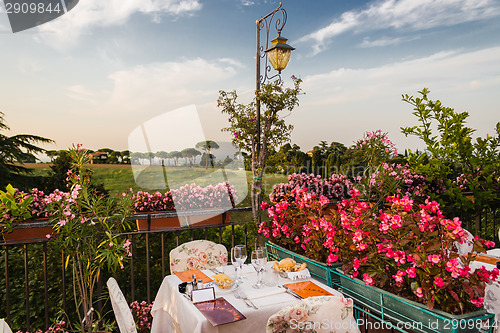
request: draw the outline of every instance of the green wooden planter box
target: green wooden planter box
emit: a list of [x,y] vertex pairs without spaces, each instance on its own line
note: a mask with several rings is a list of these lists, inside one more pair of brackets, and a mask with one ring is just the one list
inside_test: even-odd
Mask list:
[[[452,333],[493,332],[493,327],[494,315],[487,313],[485,309],[462,315],[454,315],[438,310],[430,310],[424,305],[398,296],[376,287],[365,285],[360,279],[352,279],[344,274],[340,268],[337,268],[333,274],[337,275],[339,279],[343,294],[352,298],[355,302],[355,307],[359,310],[386,323],[390,322],[396,325],[400,331]],[[481,330],[482,324],[487,324],[486,329]]]
[[[279,261],[285,258],[292,258],[298,263],[302,264],[302,263],[306,262],[312,277],[321,282],[331,287],[337,288],[337,284],[332,282],[332,275],[330,272],[330,270],[341,266],[341,262],[332,266],[329,266],[324,263],[313,260],[286,249],[282,247],[271,242],[266,242],[266,248],[268,260],[272,260]],[[338,279],[338,276],[334,276],[335,279]]]

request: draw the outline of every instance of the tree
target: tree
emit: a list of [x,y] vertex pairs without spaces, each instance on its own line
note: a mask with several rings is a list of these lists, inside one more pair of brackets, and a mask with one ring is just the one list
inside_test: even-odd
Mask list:
[[168,153],[168,158],[170,158],[174,159],[174,163],[176,167],[178,164],[178,159],[182,157],[182,153],[178,151],[173,151]]
[[[209,140],[203,141],[197,143],[194,147],[200,149],[206,152],[206,156],[211,158],[212,155],[211,152],[212,149],[219,149],[219,145],[214,141]],[[213,166],[213,161],[209,162],[209,158],[205,158],[205,167],[208,168],[208,164],[211,163]]]
[[[285,110],[290,112],[299,104],[298,97],[301,91],[300,86],[302,80],[292,76],[294,88],[283,89],[283,83],[277,82],[262,85],[261,89],[256,92],[255,100],[246,105],[237,103],[237,95],[236,91],[229,92],[219,91],[218,107],[222,108],[222,113],[228,114],[230,125],[222,130],[232,133],[232,143],[241,149],[251,153],[252,157],[252,170],[253,178],[251,195],[253,218],[258,220],[260,209],[260,195],[262,187],[262,179],[270,149],[278,147],[288,141],[292,130],[293,126],[286,123],[283,114]],[[262,108],[260,137],[259,139],[255,123],[256,119],[256,103],[259,99]]]
[[124,163],[130,163],[130,152],[129,150],[125,150],[120,152],[121,158],[121,162]]
[[199,165],[201,166],[205,166],[207,169],[209,164],[210,165],[212,169],[213,168],[215,164],[215,161],[216,157],[212,154],[203,153]]
[[[446,189],[446,193],[429,193],[431,197],[451,204],[450,207],[471,211],[475,213],[476,221],[476,235],[479,231],[480,215],[480,210],[495,201],[499,200],[500,180],[500,123],[496,123],[495,136],[488,135],[484,138],[478,137],[473,141],[472,135],[476,130],[466,126],[467,112],[456,112],[451,108],[443,106],[439,100],[434,101],[428,98],[430,91],[426,88],[418,92],[422,97],[403,95],[403,100],[413,106],[413,115],[419,120],[419,125],[401,128],[402,133],[406,136],[415,136],[422,140],[426,146],[425,152],[421,154],[417,152],[409,152],[407,159],[413,170],[426,175],[428,180],[442,182]],[[475,199],[470,201],[462,191],[469,191],[473,193]]]
[[155,156],[159,158],[160,160],[161,158],[161,165],[164,165],[164,160],[168,157],[168,153],[164,151],[159,151],[155,153]]
[[[9,137],[0,133],[0,176],[0,185],[3,189],[8,184],[21,177],[23,173],[29,173],[31,170],[23,166],[22,162],[34,157],[34,154],[40,153],[44,153],[46,150],[35,145],[35,143],[52,143],[55,141],[40,136],[25,134],[20,134]],[[5,123],[4,117],[4,113],[0,112],[0,131],[6,130],[10,130],[9,126]],[[21,165],[16,165],[16,163],[21,163]]]
[[181,151],[182,157],[184,157],[186,160],[186,164],[189,162],[190,165],[193,165],[195,162],[196,156],[198,156],[202,154],[197,150],[193,148],[186,148]]

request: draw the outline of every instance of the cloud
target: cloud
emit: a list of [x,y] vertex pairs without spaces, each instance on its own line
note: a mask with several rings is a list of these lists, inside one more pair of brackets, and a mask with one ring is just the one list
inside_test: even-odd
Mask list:
[[98,100],[102,100],[102,94],[99,94],[86,87],[82,85],[74,85],[66,88],[67,92],[67,96],[75,100],[81,101],[82,102],[86,102],[95,105],[100,101]]
[[[401,94],[415,95],[424,87],[431,89],[431,99],[441,99],[444,105],[454,108],[459,112],[468,111],[472,114],[468,123],[471,127],[481,129],[477,135],[484,135],[483,131],[491,131],[492,125],[498,121],[498,109],[495,97],[500,86],[500,46],[491,48],[465,53],[459,50],[440,52],[427,57],[402,61],[378,67],[359,69],[344,68],[326,73],[304,77],[303,90],[307,93],[302,96],[300,110],[308,111],[294,113],[290,121],[297,125],[294,130],[294,136],[298,138],[307,138],[307,145],[313,145],[322,140],[335,140],[348,144],[361,136],[363,130],[372,130],[381,129],[388,132],[399,147],[412,147],[420,144],[417,139],[403,137],[398,127],[416,123],[411,113],[411,107],[401,102]],[[325,138],[325,132],[332,136]],[[309,119],[322,119],[313,122]]]
[[493,0],[422,0],[418,1],[410,0],[385,0],[373,2],[365,9],[345,12],[337,19],[327,26],[302,37],[297,42],[313,42],[313,55],[325,50],[335,37],[349,31],[358,32],[390,29],[399,30],[403,29],[416,31],[443,26],[450,26],[468,22],[494,18],[500,16],[500,2]]
[[255,1],[249,0],[241,0],[241,4],[244,6],[250,6],[255,5]]
[[450,51],[440,52],[430,56],[416,59],[403,61],[373,68],[363,69],[341,69],[332,71],[326,74],[322,74],[309,76],[304,79],[304,91],[313,91],[320,94],[323,98],[314,97],[316,104],[326,105],[352,102],[369,99],[386,92],[393,95],[395,91],[403,93],[408,91],[401,91],[407,89],[411,91],[431,85],[438,85],[442,87],[449,87],[455,89],[472,89],[476,87],[483,87],[488,84],[495,85],[500,82],[500,65],[498,61],[500,54],[500,46],[473,52],[463,53],[456,51]]
[[162,15],[176,16],[183,15],[188,15],[200,10],[202,6],[198,0],[89,0],[79,2],[75,8],[56,20],[50,22],[39,26],[40,37],[50,42],[53,42],[54,46],[66,45],[75,41],[79,35],[93,27],[106,27],[118,25],[125,23],[133,14],[138,13],[146,14],[151,16],[154,22],[160,21]]
[[229,59],[224,59],[213,61],[208,61],[201,58],[187,59],[177,62],[156,63],[137,66],[131,69],[115,72],[109,76],[113,83],[113,87],[110,99],[111,106],[129,110],[144,110],[151,109],[162,110],[175,108],[206,101],[208,97],[214,104],[218,94],[218,87],[220,83],[235,76],[238,68],[242,66],[238,61]]
[[363,42],[358,46],[362,48],[381,47],[393,45],[396,45],[414,40],[418,38],[403,38],[399,37],[393,38],[382,38],[374,40],[370,40],[369,36],[368,38],[364,38]]

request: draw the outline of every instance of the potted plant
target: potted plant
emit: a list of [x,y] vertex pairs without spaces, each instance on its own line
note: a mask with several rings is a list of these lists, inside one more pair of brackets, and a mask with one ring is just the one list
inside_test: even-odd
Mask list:
[[132,202],[130,194],[119,198],[104,197],[90,189],[90,172],[84,165],[89,162],[87,151],[79,145],[68,150],[72,161],[72,169],[68,171],[68,178],[70,183],[69,192],[55,191],[48,196],[47,200],[54,231],[54,244],[64,251],[66,267],[70,267],[73,276],[74,298],[76,307],[82,309],[77,313],[83,323],[80,331],[90,333],[95,320],[93,307],[96,284],[101,276],[102,270],[106,267],[108,272],[112,274],[119,268],[123,269],[124,263],[131,255],[130,248],[131,242],[119,234],[131,229],[131,222],[125,218],[132,214]]
[[[224,212],[228,209],[233,208],[236,197],[234,187],[225,182],[220,184],[203,187],[193,184],[188,184],[176,189],[168,191],[164,194],[160,192],[150,193],[143,191],[134,192],[130,188],[134,202],[134,211],[136,214],[137,228],[140,230],[162,230],[170,228],[193,225],[220,224],[227,223],[230,219],[230,213]],[[164,214],[169,211],[172,214]]]
[[[483,308],[485,283],[496,280],[499,272],[496,268],[492,272],[482,269],[471,272],[469,264],[475,257],[475,252],[484,252],[484,248],[495,244],[474,238],[474,252],[466,256],[460,256],[452,251],[454,242],[463,243],[467,236],[458,218],[445,219],[437,202],[429,201],[417,205],[407,197],[389,196],[385,210],[380,210],[375,206],[361,200],[359,191],[351,190],[351,197],[329,208],[325,198],[299,190],[292,195],[294,205],[289,205],[287,200],[279,206],[267,208],[274,221],[260,225],[259,231],[271,239],[283,238],[288,246],[301,249],[305,254],[324,261],[329,265],[339,262],[343,263],[340,272],[332,268],[332,274],[340,280],[343,290],[360,303],[370,303],[369,307],[375,314],[392,313],[392,319],[402,319],[401,311],[406,308],[401,304],[411,304],[403,317],[417,321],[422,320],[421,313],[429,314],[432,319],[445,318],[439,322],[438,331],[446,331],[443,325],[454,320],[465,320],[488,317]],[[391,300],[384,302],[384,294]],[[363,291],[354,287],[366,287]],[[396,308],[384,308],[391,304]],[[452,316],[445,317],[445,313]]]
[[6,243],[32,242],[34,241],[47,240],[47,236],[51,234],[52,229],[48,224],[47,213],[45,210],[44,192],[33,189],[29,194],[15,189],[10,183],[6,188],[5,192],[0,190],[0,224],[3,228],[2,233]]

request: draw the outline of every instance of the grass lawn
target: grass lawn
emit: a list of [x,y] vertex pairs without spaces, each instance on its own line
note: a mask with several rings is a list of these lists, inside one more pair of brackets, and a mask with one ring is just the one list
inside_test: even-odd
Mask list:
[[[151,192],[156,191],[164,192],[166,188],[165,175],[171,188],[176,188],[193,182],[197,185],[202,186],[223,182],[225,177],[230,180],[230,183],[234,185],[238,194],[243,201],[237,206],[250,206],[250,192],[252,177],[251,171],[235,170],[225,170],[225,176],[220,169],[215,169],[215,173],[210,169],[206,169],[202,167],[165,167],[165,171],[161,166],[134,166],[134,171],[131,165],[113,164],[95,164],[87,166],[93,171],[93,178],[96,183],[102,183],[109,192],[113,195],[118,195],[129,188],[131,188],[135,191],[142,190]],[[267,196],[271,192],[274,185],[283,182],[287,181],[287,176],[280,174],[269,174],[264,176],[263,181],[263,197]],[[50,170],[50,164],[44,163],[25,164],[25,166],[34,170],[34,175],[47,175]]]

